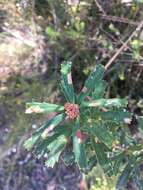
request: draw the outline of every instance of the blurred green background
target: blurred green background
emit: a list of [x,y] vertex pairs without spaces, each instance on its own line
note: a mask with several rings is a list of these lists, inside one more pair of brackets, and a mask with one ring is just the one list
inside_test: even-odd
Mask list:
[[[47,116],[30,116],[25,115],[25,103],[32,100],[53,102],[61,102],[63,99],[60,94],[59,83],[59,72],[61,61],[70,60],[73,62],[73,80],[77,93],[82,87],[83,83],[88,75],[99,62],[105,66],[108,62],[130,36],[143,19],[143,0],[121,0],[117,1],[111,0],[33,0],[0,0],[0,185],[0,189],[15,190],[19,188],[26,190],[34,189],[37,187],[26,187],[21,181],[18,186],[10,187],[13,182],[11,182],[11,174],[17,170],[16,161],[20,159],[24,151],[22,145],[23,141],[32,130],[43,122]],[[143,114],[143,30],[141,29],[130,41],[122,52],[117,57],[107,71],[105,77],[109,84],[106,95],[106,97],[127,97],[129,100],[129,110],[137,114]],[[84,177],[83,184],[77,185],[79,189],[102,190],[113,190],[118,176],[109,179],[99,166],[88,175]],[[127,185],[126,189],[136,189],[132,181]],[[41,187],[42,190],[46,189],[50,190],[51,187]],[[135,125],[132,130],[134,136],[136,129]],[[20,171],[18,171],[17,178],[20,179]],[[61,186],[56,188],[60,190]]]

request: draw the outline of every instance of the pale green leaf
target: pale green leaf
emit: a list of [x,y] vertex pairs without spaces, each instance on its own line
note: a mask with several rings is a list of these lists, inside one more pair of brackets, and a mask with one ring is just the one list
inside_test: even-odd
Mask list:
[[62,106],[54,104],[43,102],[44,103],[34,102],[30,102],[32,103],[27,103],[26,106],[27,110],[26,108],[26,113],[38,113],[53,112],[60,112],[64,110],[64,106]]
[[103,108],[101,107],[110,108],[115,107],[119,108],[126,107],[128,103],[129,102],[125,99],[120,99],[116,98],[110,99],[102,99],[104,98],[93,101],[83,102],[82,105],[86,107],[96,107]]
[[87,162],[85,148],[84,142],[81,141],[76,135],[77,130],[79,130],[80,126],[79,119],[76,120],[76,124],[73,134],[73,151],[75,156],[75,160],[78,164],[81,169],[82,169],[86,168],[87,164]]
[[48,158],[46,162],[45,163],[47,167],[54,167],[54,166],[59,160],[59,158],[61,154],[64,149],[67,142],[67,138],[63,135],[60,136],[51,142],[47,147],[47,148],[49,151]]

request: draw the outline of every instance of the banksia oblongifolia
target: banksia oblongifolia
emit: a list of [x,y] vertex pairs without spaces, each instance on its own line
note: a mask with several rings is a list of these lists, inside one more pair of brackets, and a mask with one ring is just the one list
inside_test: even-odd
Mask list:
[[65,108],[65,112],[70,119],[74,119],[79,116],[80,111],[79,110],[79,105],[77,104],[69,103],[65,103],[64,108]]
[[[61,90],[65,98],[65,103],[61,105],[45,102],[35,102],[27,103],[27,108],[26,113],[56,113],[54,117],[47,121],[33,133],[31,137],[26,141],[24,145],[26,149],[31,150],[39,159],[48,153],[48,158],[45,162],[47,167],[53,167],[59,160],[62,155],[62,160],[67,164],[71,165],[71,161],[76,162],[82,171],[86,171],[95,166],[97,162],[100,164],[106,173],[113,170],[119,161],[125,160],[123,154],[126,144],[128,149],[130,142],[132,147],[134,141],[127,142],[126,143],[127,138],[121,138],[122,144],[125,144],[122,151],[117,152],[116,147],[116,142],[120,142],[121,131],[123,132],[122,124],[129,124],[131,121],[131,115],[125,108],[129,102],[125,99],[112,98],[110,99],[104,98],[105,91],[107,84],[103,79],[105,70],[103,66],[99,64],[97,64],[95,69],[86,80],[83,88],[78,95],[75,93],[72,81],[72,69],[71,71],[72,64],[68,62],[61,65],[61,83],[60,81]],[[140,118],[140,123],[143,123],[143,117]],[[133,155],[133,160],[131,157],[131,162],[135,159],[135,155]],[[112,158],[110,161],[110,154]]]

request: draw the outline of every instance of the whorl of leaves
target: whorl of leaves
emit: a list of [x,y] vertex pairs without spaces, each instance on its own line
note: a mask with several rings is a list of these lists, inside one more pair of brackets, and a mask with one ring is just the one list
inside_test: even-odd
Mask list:
[[[107,84],[103,79],[105,70],[103,66],[99,64],[97,64],[95,69],[86,80],[84,86],[79,94],[75,94],[72,79],[71,72],[72,64],[69,62],[64,62],[61,66],[61,89],[65,97],[65,103],[71,104],[72,106],[77,105],[79,106],[79,114],[75,117],[73,119],[69,118],[63,105],[58,105],[44,102],[42,103],[35,102],[27,103],[27,113],[40,113],[55,112],[58,114],[36,130],[28,140],[24,143],[25,148],[32,151],[39,158],[48,153],[48,157],[45,163],[48,167],[53,167],[58,162],[60,158],[69,166],[73,160],[83,172],[88,172],[98,163],[109,176],[115,174],[122,173],[117,184],[117,189],[121,189],[129,177],[137,171],[136,168],[143,159],[141,149],[142,151],[143,145],[138,143],[131,137],[126,121],[131,121],[131,114],[125,109],[128,103],[127,99],[117,99],[119,98],[107,99],[104,96]],[[139,116],[139,126],[142,132],[143,126],[143,118]],[[71,151],[69,152],[69,146]]]

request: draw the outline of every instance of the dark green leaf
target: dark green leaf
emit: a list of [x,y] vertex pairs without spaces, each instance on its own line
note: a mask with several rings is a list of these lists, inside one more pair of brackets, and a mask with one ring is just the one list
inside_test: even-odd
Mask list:
[[95,89],[92,94],[92,98],[95,99],[103,98],[105,90],[107,86],[107,83],[105,81],[101,80],[100,82],[96,83]]
[[94,89],[96,89],[96,84],[98,87],[98,83],[100,83],[103,77],[105,69],[104,68],[101,64],[98,64],[95,69],[90,75],[86,81],[85,80],[85,84],[82,90],[79,95],[78,100],[80,104],[83,101],[85,97],[91,94]]
[[51,136],[49,136],[45,139],[40,138],[40,139],[34,148],[34,149],[33,153],[39,158],[43,156],[43,155],[49,151],[48,149],[48,145],[54,141],[60,136],[63,135],[68,138],[70,136],[71,132],[67,127],[68,126],[58,126],[56,127],[55,127],[53,131]]
[[112,163],[111,162],[107,157],[106,153],[104,152],[103,145],[100,143],[94,143],[94,145],[93,145],[95,149],[96,157],[98,162],[107,174],[111,174],[113,172]]
[[110,111],[111,110],[104,112],[100,112],[101,117],[104,121],[105,120],[116,122],[122,122],[123,124],[124,120],[124,119],[129,118],[131,118],[131,114],[125,110],[112,110]]
[[68,102],[74,103],[75,101],[75,95],[73,86],[72,81],[71,70],[71,66],[72,66],[71,62],[67,62],[62,64],[61,65],[61,88],[64,94],[67,101]]
[[42,140],[44,139],[40,140],[39,141],[34,148],[33,152],[35,156],[39,159],[46,153],[48,153],[48,149],[47,148],[48,144],[52,142],[54,136],[50,137],[46,139]]
[[119,171],[120,167],[120,165],[121,165],[123,161],[124,155],[123,153],[120,154],[114,157],[114,166],[113,167],[114,175],[117,175]]
[[60,114],[58,115],[57,115],[43,125],[38,129],[33,134],[29,139],[25,141],[24,146],[27,150],[29,150],[33,148],[33,147],[41,136],[45,129],[49,128],[49,131],[53,130],[53,128],[59,124],[65,117],[65,114]]
[[47,137],[49,138],[44,139],[40,139],[34,148],[34,149],[33,153],[38,157],[36,158],[41,158],[44,154],[48,152],[48,148],[47,150],[48,145],[54,141],[60,134],[52,134],[54,135]]
[[107,126],[105,126],[101,123],[94,123],[89,130],[90,130],[91,134],[94,134],[99,140],[100,141],[106,145],[107,147],[111,148],[113,144],[113,143],[115,140],[114,136],[110,133],[109,132],[106,127]]
[[138,119],[138,123],[139,127],[141,130],[142,132],[143,130],[143,116],[139,116]]

